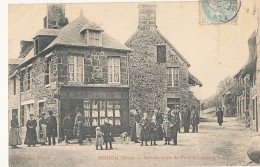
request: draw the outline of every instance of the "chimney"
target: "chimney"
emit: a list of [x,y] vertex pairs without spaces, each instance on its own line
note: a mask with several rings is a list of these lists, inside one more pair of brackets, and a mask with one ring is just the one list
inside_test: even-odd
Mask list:
[[149,31],[157,28],[156,23],[156,6],[158,5],[152,4],[140,4],[139,6],[138,4],[139,12],[139,24],[138,28],[141,30],[145,30]]
[[59,29],[63,27],[68,24],[68,20],[65,16],[65,5],[63,4],[48,4],[47,7],[47,16],[43,19],[44,21],[44,28],[51,29]]
[[20,43],[21,49],[19,58],[24,58],[26,55],[32,48],[34,44],[34,42],[32,41],[28,41],[22,40]]

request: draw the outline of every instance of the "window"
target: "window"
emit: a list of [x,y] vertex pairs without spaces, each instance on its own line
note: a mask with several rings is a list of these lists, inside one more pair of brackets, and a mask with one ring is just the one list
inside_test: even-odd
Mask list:
[[23,71],[21,72],[20,81],[20,91],[23,92],[24,92],[25,79],[25,75],[26,75],[25,71]]
[[31,88],[31,68],[28,68],[27,71],[27,90],[30,90]]
[[16,77],[14,77],[13,82],[14,86],[13,84],[13,95],[16,95]]
[[25,120],[24,106],[23,104],[20,109],[20,124],[23,128]]
[[84,102],[84,109],[85,125],[88,126],[99,126],[103,125],[106,117],[109,118],[109,123],[112,125],[121,125],[120,103],[120,101],[116,100],[93,100],[85,99]]
[[178,86],[179,86],[179,68],[177,67],[173,67],[175,68],[167,68],[167,80],[168,78],[167,82],[167,86],[173,87]]
[[158,45],[157,48],[157,61],[158,63],[162,63],[166,62],[166,45]]
[[101,32],[100,31],[90,30],[89,31],[89,45],[92,46],[101,46]]
[[18,109],[12,109],[12,120],[14,116],[14,115],[18,116]]
[[68,81],[71,82],[83,82],[84,78],[83,79],[84,63],[84,57],[82,55],[76,54],[70,54],[68,57]]
[[39,116],[41,116],[41,115],[44,111],[44,102],[40,102],[39,105]]
[[109,57],[108,60],[108,82],[111,83],[120,83],[120,58],[118,57]]
[[49,84],[50,82],[50,61],[49,57],[46,61],[46,65],[45,74],[45,85]]

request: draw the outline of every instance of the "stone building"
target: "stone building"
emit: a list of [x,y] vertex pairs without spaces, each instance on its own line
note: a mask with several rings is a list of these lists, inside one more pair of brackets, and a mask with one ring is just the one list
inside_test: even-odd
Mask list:
[[196,85],[202,86],[202,83],[194,76],[189,71],[190,64],[188,62],[177,50],[162,34],[157,28],[156,21],[156,5],[150,4],[143,4],[138,6],[139,8],[139,25],[137,31],[129,38],[125,44],[132,50],[132,52],[129,57],[130,87],[130,109],[141,108],[143,112],[151,112],[156,108],[162,111],[165,111],[166,107],[174,108],[176,105],[180,105],[182,110],[184,105],[188,105],[190,108],[194,101],[188,87]]
[[257,26],[256,30],[250,35],[248,42],[249,53],[249,57],[247,61],[243,67],[239,70],[240,71],[233,76],[236,80],[237,92],[236,102],[237,100],[237,115],[238,119],[243,121],[249,127],[254,131],[259,132],[260,126],[259,119],[260,121],[260,109],[259,105],[260,105],[259,101],[260,93],[260,61],[259,57],[260,53],[259,43],[260,39],[259,28],[260,24],[259,19],[260,21],[260,3],[256,0],[253,15],[256,15]]
[[33,39],[33,47],[24,58],[24,60],[16,67],[17,71],[15,75],[20,78],[20,113],[24,113],[24,118],[20,118],[20,122],[25,121],[31,112],[38,118],[40,114],[49,112],[47,110],[52,110],[57,117],[59,136],[60,140],[63,136],[62,127],[62,121],[66,113],[70,113],[73,121],[75,117],[75,108],[80,108],[85,119],[84,125],[93,132],[95,127],[103,124],[105,117],[109,118],[111,123],[114,127],[115,134],[118,134],[127,129],[129,120],[129,85],[128,56],[130,49],[113,38],[108,35],[101,27],[85,18],[82,14],[75,20],[66,25],[65,11],[63,5],[48,5],[48,15],[44,20],[45,24],[44,29],[39,30]]

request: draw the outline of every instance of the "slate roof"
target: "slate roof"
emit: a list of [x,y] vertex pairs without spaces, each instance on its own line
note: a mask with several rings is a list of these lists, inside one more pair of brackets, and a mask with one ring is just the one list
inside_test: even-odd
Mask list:
[[59,29],[42,29],[38,30],[35,36],[35,37],[40,36],[58,36],[58,34],[59,34],[61,30]]
[[30,45],[21,53],[20,54],[18,58],[25,58],[28,53],[33,49],[34,45],[33,43]]
[[189,75],[189,79],[192,79],[195,83],[201,87],[202,86],[204,85],[194,76],[194,75],[189,72],[188,77]]
[[94,30],[105,31],[103,29],[96,24],[92,22],[88,22],[88,23],[84,25],[82,29],[79,31],[82,32],[85,30]]
[[[56,39],[41,52],[43,52],[47,50],[56,45],[61,45],[78,46],[82,46],[84,47],[88,45],[86,45],[86,41],[85,39],[80,32],[85,28],[83,27],[89,27],[89,25],[98,27],[95,23],[89,21],[89,20],[82,16],[81,16],[76,19],[61,29],[61,31],[58,35]],[[102,42],[102,48],[130,51],[130,49],[113,38],[104,32],[103,31]]]

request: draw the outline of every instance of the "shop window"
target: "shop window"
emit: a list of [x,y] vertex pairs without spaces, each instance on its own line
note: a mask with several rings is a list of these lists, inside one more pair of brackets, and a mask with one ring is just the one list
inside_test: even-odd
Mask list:
[[157,48],[157,61],[158,63],[162,63],[166,62],[166,45],[158,45]]
[[167,68],[167,86],[171,87],[175,87],[179,86],[179,68],[177,67],[173,67],[175,68]]
[[121,118],[120,109],[120,101],[114,100],[91,100],[85,99],[84,102],[84,113],[85,119],[87,122],[86,126],[100,126],[104,125],[105,119],[106,118],[108,118],[111,125],[121,125],[120,116]]
[[83,82],[84,78],[83,79],[84,63],[84,59],[83,55],[77,54],[70,54],[68,57],[68,81],[71,82]]
[[111,83],[120,83],[120,57],[108,57],[108,82]]

